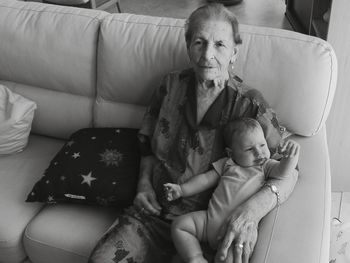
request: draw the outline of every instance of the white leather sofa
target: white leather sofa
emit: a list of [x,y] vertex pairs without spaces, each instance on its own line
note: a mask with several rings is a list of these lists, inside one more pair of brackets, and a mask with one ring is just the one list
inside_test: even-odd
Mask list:
[[[100,237],[114,221],[116,214],[115,209],[71,204],[47,205],[39,203],[26,203],[25,199],[34,184],[42,175],[49,162],[71,133],[83,127],[139,127],[143,113],[153,91],[158,85],[162,76],[169,71],[189,67],[184,40],[183,20],[125,14],[111,14],[101,11],[46,5],[40,3],[0,0],[0,83],[18,93],[35,101],[38,106],[36,110],[28,146],[22,153],[0,157],[0,262],[17,263],[25,260],[34,263],[83,263]],[[335,54],[328,43],[319,39],[290,31],[241,25],[243,44],[240,49],[236,72],[250,86],[260,90],[277,112],[282,123],[295,133],[295,139],[301,144],[300,175],[293,196],[278,210],[274,210],[265,217],[259,228],[259,238],[251,263],[328,263],[330,227],[331,184],[325,124],[331,105],[336,84],[337,66]]]

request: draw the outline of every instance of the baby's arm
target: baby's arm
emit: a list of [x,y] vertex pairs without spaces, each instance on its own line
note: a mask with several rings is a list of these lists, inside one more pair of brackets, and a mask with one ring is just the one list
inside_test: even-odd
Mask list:
[[279,163],[277,167],[271,172],[270,178],[283,178],[291,175],[293,171],[296,167],[298,163],[300,150],[300,145],[296,142],[292,140],[287,140],[282,146],[280,150],[281,155],[282,153],[282,158]]
[[166,193],[167,199],[169,201],[175,200],[181,197],[185,197],[193,195],[199,193],[212,187],[216,185],[219,179],[219,175],[214,169],[206,172],[193,177],[186,182],[182,184],[174,184],[168,183],[164,185]]

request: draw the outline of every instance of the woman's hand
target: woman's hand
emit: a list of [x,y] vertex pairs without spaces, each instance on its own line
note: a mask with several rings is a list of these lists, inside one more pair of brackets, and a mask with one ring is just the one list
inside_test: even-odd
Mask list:
[[251,256],[253,252],[257,239],[258,233],[257,229],[259,221],[254,214],[254,212],[243,204],[241,206],[237,207],[227,219],[221,228],[218,237],[219,243],[217,253],[215,259],[216,263],[222,262],[233,263],[248,263]]
[[154,167],[158,162],[157,158],[153,155],[149,155],[141,158],[140,171],[140,178],[138,183],[138,187],[136,196],[134,199],[134,206],[141,212],[146,214],[155,215],[160,215],[161,207],[157,201],[155,192],[153,188],[151,183],[151,179]]
[[141,212],[146,214],[155,215],[160,215],[161,209],[160,205],[159,204],[156,199],[156,195],[154,190],[150,184],[148,187],[143,187],[143,190],[139,191],[136,196],[134,200],[134,206]]

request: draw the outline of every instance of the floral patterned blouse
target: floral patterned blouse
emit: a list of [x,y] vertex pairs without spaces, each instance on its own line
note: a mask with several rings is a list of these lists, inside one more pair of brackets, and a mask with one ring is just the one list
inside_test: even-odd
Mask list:
[[222,133],[224,125],[229,121],[238,117],[251,117],[257,119],[263,128],[269,147],[273,151],[281,141],[284,128],[280,126],[275,114],[257,90],[249,89],[235,76],[230,76],[224,88],[210,107],[198,125],[196,119],[197,113],[196,84],[196,78],[193,69],[187,69],[180,72],[172,72],[165,77],[160,87],[156,90],[145,114],[142,126],[139,132],[140,145],[143,155],[153,154],[158,158],[159,162],[154,169],[152,181],[158,200],[162,207],[162,215],[168,219],[192,211],[206,209],[213,189],[208,190],[190,197],[182,198],[170,202],[166,199],[163,185],[168,182],[180,184],[186,181],[193,176],[204,172],[211,168],[212,163],[225,156],[225,147]]

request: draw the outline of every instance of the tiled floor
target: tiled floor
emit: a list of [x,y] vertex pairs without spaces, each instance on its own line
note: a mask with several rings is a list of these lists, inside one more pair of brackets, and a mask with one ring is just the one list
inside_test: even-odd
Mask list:
[[[235,13],[240,23],[254,25],[292,30],[291,27],[284,14],[285,10],[285,0],[244,0],[239,4],[234,6],[230,6],[227,8]],[[120,5],[123,13],[128,13],[141,14],[145,15],[160,16],[179,18],[187,18],[192,11],[198,7],[206,3],[206,0],[120,0]],[[114,7],[106,11],[112,12],[116,12],[116,8]]]
[[343,222],[350,222],[350,192],[333,192],[332,195],[332,205],[331,218],[335,217],[339,219]]

